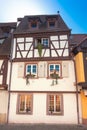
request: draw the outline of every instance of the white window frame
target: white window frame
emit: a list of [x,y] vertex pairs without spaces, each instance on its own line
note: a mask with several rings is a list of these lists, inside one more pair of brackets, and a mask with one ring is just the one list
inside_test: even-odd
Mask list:
[[[35,41],[35,49],[38,45],[38,40],[40,40],[42,45],[43,45],[43,48],[46,47],[49,47],[49,38],[36,38]],[[43,44],[43,40],[46,39],[48,40],[48,45],[47,46],[44,44]]]
[[[48,38],[42,38],[41,41],[41,42],[44,47],[49,47],[49,39]],[[43,44],[43,40],[45,39],[46,40],[47,39],[48,41],[48,45],[46,46],[47,45]]]
[[[54,70],[57,70],[55,69],[56,65],[59,65],[59,72],[55,72],[58,73],[59,77],[61,74],[61,69],[60,64],[49,64],[49,76],[50,78],[50,74],[54,72]],[[51,73],[50,69],[50,65],[53,65],[54,67],[53,71]]]
[[[27,73],[27,67],[30,66],[31,66],[31,75],[32,74],[36,76],[34,77],[37,77],[37,64],[31,64],[27,64],[26,67],[26,75],[29,74],[30,74],[28,71]],[[33,66],[35,65],[36,67],[36,73],[33,72]]]

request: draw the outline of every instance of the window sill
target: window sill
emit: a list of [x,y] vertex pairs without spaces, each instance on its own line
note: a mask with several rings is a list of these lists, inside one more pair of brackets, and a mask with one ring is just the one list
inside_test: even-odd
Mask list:
[[32,115],[32,112],[17,112],[17,114],[22,115]]
[[56,113],[52,112],[53,113],[50,112],[46,115],[53,116],[60,116],[61,115],[62,117],[63,113],[62,112],[58,113],[54,112]]

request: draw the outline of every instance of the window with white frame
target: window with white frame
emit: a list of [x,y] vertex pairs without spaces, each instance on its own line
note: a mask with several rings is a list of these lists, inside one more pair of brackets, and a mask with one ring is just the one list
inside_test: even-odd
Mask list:
[[44,45],[44,47],[48,47],[49,42],[48,44],[48,38],[42,38],[42,45]]
[[44,47],[49,47],[49,39],[47,38],[37,38],[35,41],[35,47],[39,46],[38,45],[38,44],[42,44],[44,49]]
[[57,115],[63,114],[63,104],[62,95],[58,94],[49,94],[48,96],[48,100],[47,104],[48,102],[47,107],[48,107],[47,110],[47,114],[52,115],[58,114]]
[[29,74],[35,75],[33,76],[36,77],[37,75],[37,65],[35,64],[27,64],[26,67],[26,75]]
[[32,100],[33,102],[32,98],[32,94],[19,94],[18,97],[18,113],[27,113],[31,114],[32,112]]
[[59,77],[61,72],[60,73],[61,69],[60,71],[60,64],[49,64],[49,76],[53,73],[54,73],[55,70],[56,74],[58,74]]

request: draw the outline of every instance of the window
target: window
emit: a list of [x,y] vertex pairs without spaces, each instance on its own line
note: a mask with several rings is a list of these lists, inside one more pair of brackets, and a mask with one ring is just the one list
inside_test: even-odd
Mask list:
[[35,40],[35,47],[37,47],[39,42],[40,43],[43,45],[43,49],[45,47],[49,47],[49,42],[48,38],[39,38]]
[[50,74],[54,73],[55,70],[57,75],[58,74],[60,77],[60,64],[49,64],[49,77],[50,75]]
[[27,113],[31,114],[32,112],[32,95],[30,94],[20,94],[18,98],[18,113]]
[[55,27],[55,23],[56,22],[53,21],[49,22],[49,27]]
[[63,108],[62,110],[63,106],[62,95],[56,94],[49,94],[48,97],[48,105],[47,103],[48,109],[47,107],[48,111],[47,111],[49,115],[54,115],[58,114],[60,114],[58,115],[63,114]]
[[43,38],[42,41],[42,45],[43,43],[44,47],[48,47],[48,39],[47,38]]
[[31,74],[35,76],[37,76],[37,65],[35,64],[27,64],[26,67],[26,74]]
[[32,22],[31,25],[32,28],[37,28],[37,22]]

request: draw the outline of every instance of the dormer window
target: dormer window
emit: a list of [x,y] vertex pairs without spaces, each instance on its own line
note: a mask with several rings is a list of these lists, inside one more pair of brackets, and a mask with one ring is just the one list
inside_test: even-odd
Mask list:
[[49,23],[49,27],[55,27],[55,21],[50,21]]
[[37,22],[31,22],[31,28],[37,28]]
[[38,29],[39,22],[40,22],[38,18],[36,17],[34,18],[29,18],[29,29],[32,29],[30,30],[34,29]]
[[52,17],[47,17],[47,20],[48,28],[55,28],[57,25],[57,17],[51,16]]

